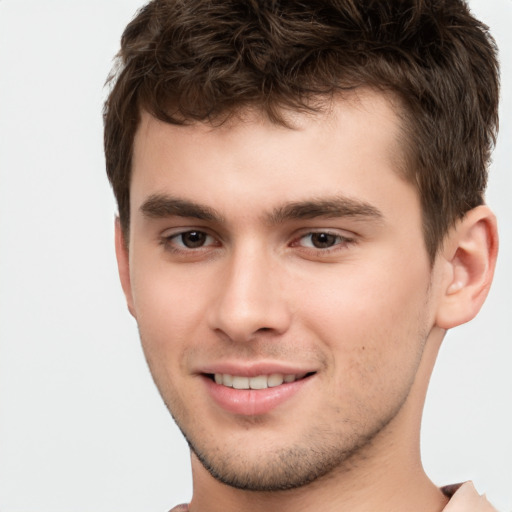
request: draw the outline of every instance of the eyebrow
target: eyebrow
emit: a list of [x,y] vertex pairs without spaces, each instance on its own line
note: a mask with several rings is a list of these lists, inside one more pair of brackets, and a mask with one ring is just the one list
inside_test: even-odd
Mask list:
[[288,220],[313,219],[318,217],[331,218],[351,217],[356,218],[381,220],[384,217],[381,211],[374,206],[366,202],[343,196],[336,196],[331,198],[325,198],[294,202],[282,206],[274,210],[268,217],[269,222],[273,224],[278,224]]
[[200,220],[222,222],[222,217],[214,209],[187,200],[176,198],[163,194],[153,194],[143,203],[140,209],[144,216],[150,218],[162,218],[175,216],[193,218]]
[[[343,196],[332,197],[291,202],[276,208],[264,217],[271,224],[279,224],[289,220],[313,219],[321,217],[328,218],[337,218],[346,217],[381,220],[384,216],[381,211],[374,206],[366,202]],[[215,209],[184,199],[176,198],[166,194],[153,194],[143,203],[140,209],[144,216],[150,218],[163,218],[175,216],[222,223],[225,219]]]

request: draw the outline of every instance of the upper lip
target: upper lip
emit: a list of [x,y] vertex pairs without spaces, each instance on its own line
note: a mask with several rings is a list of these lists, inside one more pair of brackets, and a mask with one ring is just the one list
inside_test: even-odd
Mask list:
[[299,375],[317,372],[309,366],[292,364],[280,362],[257,362],[253,363],[231,362],[219,362],[205,365],[198,369],[197,373],[202,374],[224,374],[248,377],[253,377],[261,375],[270,375],[274,374],[293,375],[291,374]]

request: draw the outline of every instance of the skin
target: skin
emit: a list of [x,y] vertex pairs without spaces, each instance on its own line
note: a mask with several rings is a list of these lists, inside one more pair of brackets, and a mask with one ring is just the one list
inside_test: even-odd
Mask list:
[[[247,111],[220,126],[199,123],[183,127],[165,124],[144,113],[135,140],[131,189],[131,225],[127,245],[117,224],[117,252],[121,279],[130,311],[137,320],[146,357],[161,395],[192,448],[194,488],[191,510],[314,510],[346,510],[441,511],[447,501],[422,471],[419,450],[420,418],[428,381],[445,330],[476,315],[490,283],[497,246],[494,217],[485,206],[474,210],[451,231],[433,265],[429,261],[422,234],[420,202],[415,188],[401,176],[400,124],[389,98],[370,91],[361,91],[355,96],[335,100],[329,112],[313,115],[289,114],[293,129],[272,124],[255,111]],[[295,394],[266,413],[240,415],[226,410],[212,399],[204,373],[219,366],[245,370],[255,364],[283,366],[311,374]]]

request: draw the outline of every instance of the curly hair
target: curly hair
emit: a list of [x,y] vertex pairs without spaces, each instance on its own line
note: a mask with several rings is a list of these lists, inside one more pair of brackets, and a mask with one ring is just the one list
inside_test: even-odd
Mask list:
[[302,111],[320,110],[322,102],[345,90],[368,87],[392,93],[399,100],[405,137],[404,152],[407,162],[406,176],[417,188],[421,202],[425,243],[432,262],[447,230],[469,210],[482,203],[487,180],[487,169],[498,128],[499,73],[496,46],[485,25],[472,16],[464,0],[154,0],[140,10],[124,31],[116,64],[108,80],[111,87],[104,109],[104,138],[107,173],[117,200],[121,225],[127,238],[129,231],[129,192],[133,143],[142,109],[167,123],[222,122],[234,113],[249,106],[259,108],[272,122],[286,124],[282,113],[287,109]]

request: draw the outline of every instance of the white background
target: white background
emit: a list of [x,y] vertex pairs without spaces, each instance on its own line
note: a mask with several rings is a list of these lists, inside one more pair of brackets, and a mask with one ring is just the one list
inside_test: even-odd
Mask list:
[[[105,93],[102,87],[123,29],[141,2],[133,0],[0,0],[0,512],[109,512],[164,511],[192,495],[187,448],[156,392],[143,358],[134,321],[127,312],[117,279],[112,240],[115,207],[103,169],[101,108]],[[472,478],[481,492],[485,491],[502,512],[512,511],[512,348],[510,328],[512,313],[512,143],[512,0],[472,0],[473,11],[490,26],[501,50],[503,88],[500,141],[494,156],[488,200],[500,218],[501,252],[494,287],[478,319],[448,334],[432,382],[425,413],[422,446],[427,473],[440,485]]]

